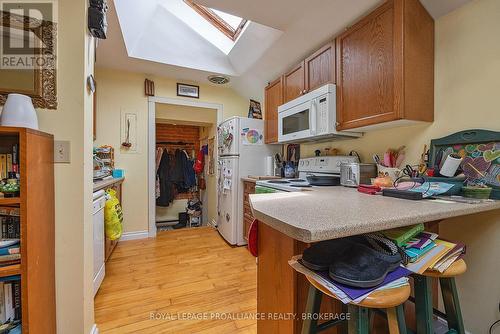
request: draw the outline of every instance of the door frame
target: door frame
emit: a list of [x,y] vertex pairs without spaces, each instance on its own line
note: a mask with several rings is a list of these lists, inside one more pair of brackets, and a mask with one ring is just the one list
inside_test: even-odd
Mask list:
[[[193,107],[211,109],[217,111],[217,125],[223,121],[223,104],[175,98],[150,96],[148,99],[148,178],[148,237],[156,237],[157,232],[155,219],[156,213],[155,185],[156,179],[155,175],[156,163],[155,157],[156,147],[156,103]],[[214,146],[214,159],[218,160],[218,151]],[[218,139],[218,131],[215,131],[215,145],[217,145]],[[216,198],[216,206],[217,204],[218,198]],[[218,180],[216,180],[216,184],[218,184]],[[216,179],[218,176],[216,172]]]

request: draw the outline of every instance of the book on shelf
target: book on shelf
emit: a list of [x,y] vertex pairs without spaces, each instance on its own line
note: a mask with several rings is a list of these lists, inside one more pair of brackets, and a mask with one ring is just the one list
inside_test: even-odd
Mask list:
[[20,253],[20,249],[19,244],[15,244],[7,247],[0,248],[0,256],[7,255],[18,254]]
[[9,216],[0,216],[2,238],[12,239],[16,239],[20,238],[20,221],[19,217]]
[[9,323],[13,323],[18,322],[21,318],[21,285],[20,281],[19,276],[14,276],[6,280],[0,282],[0,324]]
[[398,228],[397,228],[384,231],[380,232],[385,236],[395,242],[398,246],[402,247],[410,240],[417,235],[424,231],[424,224],[419,224],[411,226]]
[[10,216],[19,217],[20,215],[20,208],[18,207],[0,206],[0,215],[6,216]]
[[11,262],[20,261],[21,257],[21,254],[19,253],[16,254],[0,255],[0,264],[7,262],[11,263],[12,264]]
[[0,178],[3,179],[7,178],[8,173],[7,168],[7,155],[5,154],[0,154]]

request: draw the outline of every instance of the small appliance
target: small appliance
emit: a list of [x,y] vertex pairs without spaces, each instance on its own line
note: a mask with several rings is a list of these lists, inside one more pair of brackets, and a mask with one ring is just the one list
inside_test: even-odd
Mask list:
[[264,135],[264,120],[239,117],[232,117],[221,123],[218,127],[217,133],[218,141],[218,206],[217,229],[227,242],[234,245],[242,245],[246,244],[243,234],[243,184],[240,178],[252,175],[266,175],[266,157],[275,155],[281,151],[281,145],[266,145]]
[[334,139],[341,139],[361,137],[362,133],[339,131],[336,130],[337,123],[336,118],[336,86],[332,84],[327,84],[284,104],[278,107],[278,143],[285,143],[292,142],[297,143],[311,141]]
[[357,187],[361,184],[371,184],[371,178],[375,178],[377,175],[377,164],[373,164],[354,162],[349,163],[342,163],[340,167],[341,173],[341,177],[340,181],[341,185],[349,187]]

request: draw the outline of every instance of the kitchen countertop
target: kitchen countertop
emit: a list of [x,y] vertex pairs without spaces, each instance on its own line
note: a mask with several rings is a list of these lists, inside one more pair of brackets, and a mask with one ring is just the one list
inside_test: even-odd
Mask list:
[[360,193],[355,188],[335,187],[316,188],[312,191],[304,192],[283,192],[268,194],[250,194],[250,201],[255,217],[264,223],[292,238],[304,242],[315,242],[416,224],[487,211],[500,209],[500,200],[478,204],[456,203],[444,203],[431,200],[414,201]]
[[116,183],[123,182],[124,178],[125,177],[120,177],[122,178],[111,178],[94,182],[93,185],[93,190],[94,192],[98,190],[106,188]]

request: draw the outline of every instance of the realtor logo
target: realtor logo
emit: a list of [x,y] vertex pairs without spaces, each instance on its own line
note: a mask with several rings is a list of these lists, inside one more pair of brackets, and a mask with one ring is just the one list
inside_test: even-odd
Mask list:
[[1,16],[0,29],[1,36],[0,43],[0,69],[18,70],[35,69],[54,69],[56,65],[55,56],[56,49],[55,8],[57,7],[54,3],[45,1],[41,2],[0,1],[0,12]]

